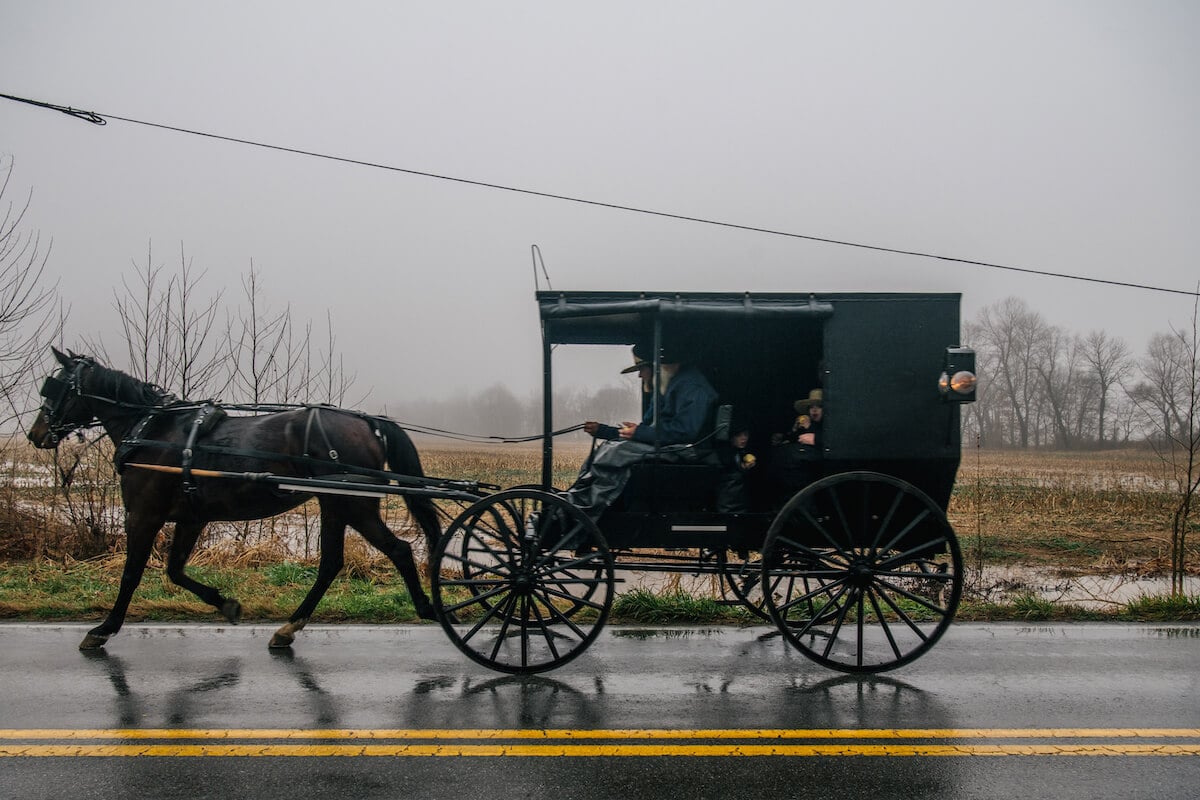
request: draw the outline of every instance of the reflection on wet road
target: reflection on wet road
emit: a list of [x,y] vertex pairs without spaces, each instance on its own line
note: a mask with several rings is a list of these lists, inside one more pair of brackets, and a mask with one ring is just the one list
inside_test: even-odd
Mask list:
[[0,625],[4,695],[0,719],[0,795],[49,798],[89,783],[91,797],[206,797],[235,791],[244,796],[283,797],[299,782],[338,777],[357,797],[424,796],[495,797],[496,780],[513,792],[541,793],[555,786],[576,797],[609,797],[637,777],[637,794],[656,784],[664,797],[694,797],[717,791],[796,794],[798,778],[818,796],[819,780],[839,782],[839,796],[902,797],[1051,796],[1041,785],[1049,780],[1055,797],[1113,796],[1188,797],[1200,776],[1199,626],[961,625],[954,628],[932,653],[900,672],[862,678],[828,672],[809,662],[763,628],[653,629],[610,627],[588,653],[561,670],[540,676],[500,676],[464,660],[435,626],[310,626],[291,652],[267,652],[271,627],[130,626],[101,652],[77,652],[81,627]]

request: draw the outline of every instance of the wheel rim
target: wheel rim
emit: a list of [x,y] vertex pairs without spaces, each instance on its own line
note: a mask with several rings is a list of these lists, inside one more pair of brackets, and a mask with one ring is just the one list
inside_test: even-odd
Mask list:
[[519,489],[494,494],[471,506],[458,517],[440,541],[435,557],[433,601],[442,625],[457,647],[476,662],[506,673],[532,673],[550,670],[578,656],[594,640],[607,619],[613,599],[613,565],[611,555],[597,528],[573,506],[555,495],[534,489]]
[[917,488],[897,478],[876,473],[857,472],[834,475],[816,482],[792,498],[772,524],[764,544],[762,582],[773,589],[764,596],[764,606],[787,640],[815,662],[846,672],[877,672],[899,667],[925,654],[949,627],[962,594],[962,560],[957,540],[942,510]]
[[738,602],[752,614],[762,620],[771,621],[770,616],[764,605],[764,596],[762,590],[762,569],[761,560],[755,559],[730,562],[723,551],[718,557],[719,566],[721,570],[721,589],[724,600]]

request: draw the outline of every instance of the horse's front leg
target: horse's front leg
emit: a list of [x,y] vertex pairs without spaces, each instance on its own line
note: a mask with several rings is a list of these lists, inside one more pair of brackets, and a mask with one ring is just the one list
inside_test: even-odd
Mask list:
[[324,501],[321,505],[321,526],[320,533],[321,553],[316,580],[300,605],[285,624],[276,631],[269,642],[269,648],[286,648],[291,646],[297,632],[304,628],[316,607],[344,565],[345,519],[331,511]]
[[111,636],[117,633],[122,626],[133,594],[141,580],[151,551],[154,539],[163,522],[162,517],[127,513],[125,524],[127,540],[126,562],[122,575],[117,598],[113,607],[102,623],[89,631],[78,647],[82,650],[90,650],[103,647]]
[[203,522],[188,521],[176,523],[169,552],[166,572],[171,581],[182,588],[186,589],[208,604],[218,609],[227,620],[235,625],[241,620],[242,610],[240,603],[235,599],[223,597],[218,590],[195,580],[186,574],[185,568],[199,537],[205,526]]

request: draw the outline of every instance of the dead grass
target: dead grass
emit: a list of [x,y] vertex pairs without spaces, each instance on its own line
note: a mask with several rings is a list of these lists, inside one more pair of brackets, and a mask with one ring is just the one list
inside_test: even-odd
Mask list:
[[[1104,571],[1132,575],[1160,575],[1165,570],[1173,495],[1163,489],[1167,476],[1160,461],[1149,450],[1127,450],[1079,453],[968,450],[964,454],[948,515],[961,539],[968,564],[1050,566],[1065,575]],[[0,475],[8,478],[0,488],[0,559],[46,559],[66,563],[94,553],[97,526],[107,526],[99,554],[120,560],[123,548],[118,509],[91,508],[92,517],[74,518],[55,487],[55,475],[46,454],[17,439],[0,446]],[[280,518],[241,525],[213,525],[190,562],[199,567],[257,568],[288,561],[310,564],[317,560],[317,507],[314,502]],[[464,444],[427,439],[418,441],[426,474],[471,480],[506,488],[540,481],[541,444]],[[347,574],[370,580],[392,572],[391,564],[352,535],[346,548]],[[558,442],[555,447],[554,484],[563,488],[572,481],[590,446],[585,442]],[[418,561],[427,561],[424,542],[400,498],[392,497],[385,504],[385,520],[396,533],[413,542]],[[97,454],[76,473],[72,492],[78,494],[115,477],[104,472],[104,459]],[[462,511],[463,503],[439,501],[446,522]],[[161,566],[165,543],[161,538],[151,566]],[[1193,546],[1189,562],[1195,566],[1200,559]]]
[[[1174,502],[1161,462],[1147,450],[1124,450],[1082,453],[1023,453],[1004,451],[967,451],[964,455],[948,516],[960,537],[967,558],[992,564],[1022,564],[1057,567],[1065,574],[1108,571],[1136,575],[1161,574],[1167,567],[1167,547]],[[1193,549],[1192,565],[1198,560]]]

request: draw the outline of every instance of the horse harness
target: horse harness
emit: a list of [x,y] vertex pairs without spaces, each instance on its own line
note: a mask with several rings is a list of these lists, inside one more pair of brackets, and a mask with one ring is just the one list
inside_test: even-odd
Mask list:
[[[180,470],[184,494],[192,501],[198,499],[198,489],[193,472],[195,457],[198,452],[285,461],[309,467],[310,472],[328,472],[331,464],[339,470],[378,480],[390,477],[390,472],[341,464],[340,455],[332,443],[322,421],[321,411],[335,410],[339,413],[352,413],[370,424],[373,432],[386,449],[386,437],[372,416],[326,406],[304,406],[308,412],[305,421],[302,456],[293,456],[276,452],[204,444],[202,440],[213,433],[222,421],[230,416],[222,406],[210,401],[197,405],[152,408],[118,446],[114,459],[117,471],[121,471],[134,452],[141,448],[180,449]],[[177,414],[194,411],[194,415],[185,425],[187,437],[183,446],[144,436],[153,421],[167,414]]]

